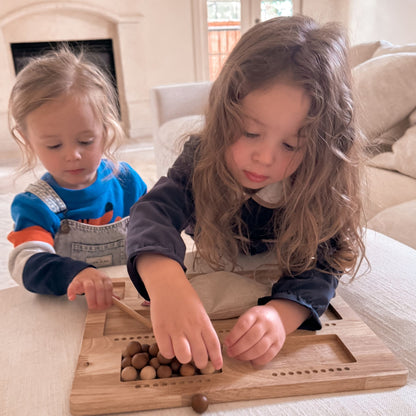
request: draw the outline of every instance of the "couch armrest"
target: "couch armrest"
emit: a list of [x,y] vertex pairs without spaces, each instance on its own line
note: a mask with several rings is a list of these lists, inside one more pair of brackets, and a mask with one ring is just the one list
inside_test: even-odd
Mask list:
[[154,117],[154,131],[156,132],[159,127],[169,120],[186,116],[204,114],[204,113],[212,83],[210,82],[196,82],[198,83],[175,84],[155,87],[151,89],[151,100],[152,110]]

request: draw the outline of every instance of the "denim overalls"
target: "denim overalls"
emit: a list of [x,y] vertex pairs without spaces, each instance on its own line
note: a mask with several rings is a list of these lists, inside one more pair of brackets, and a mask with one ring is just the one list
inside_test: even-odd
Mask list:
[[39,180],[33,184],[29,185],[26,191],[35,195],[43,201],[48,207],[53,212],[61,218],[60,227],[54,238],[54,247],[57,254],[61,256],[69,257],[75,260],[83,261],[97,267],[103,267],[126,264],[126,236],[128,223],[130,217],[128,216],[119,221],[104,225],[92,225],[65,218],[67,208],[64,202],[49,184],[43,180]]

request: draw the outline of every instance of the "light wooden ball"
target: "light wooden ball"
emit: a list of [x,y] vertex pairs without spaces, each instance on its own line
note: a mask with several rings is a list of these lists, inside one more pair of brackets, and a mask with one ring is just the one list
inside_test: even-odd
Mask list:
[[156,377],[156,371],[154,367],[150,366],[146,366],[142,368],[140,372],[140,378],[143,380],[148,380],[155,379]]
[[124,381],[132,381],[137,379],[137,370],[132,366],[126,366],[121,372],[121,379]]

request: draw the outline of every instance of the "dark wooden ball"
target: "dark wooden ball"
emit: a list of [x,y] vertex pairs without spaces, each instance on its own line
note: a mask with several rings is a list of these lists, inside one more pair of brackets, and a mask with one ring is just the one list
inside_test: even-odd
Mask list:
[[191,400],[191,405],[193,410],[198,413],[201,414],[207,410],[208,408],[209,403],[208,399],[205,395],[198,393],[193,396]]

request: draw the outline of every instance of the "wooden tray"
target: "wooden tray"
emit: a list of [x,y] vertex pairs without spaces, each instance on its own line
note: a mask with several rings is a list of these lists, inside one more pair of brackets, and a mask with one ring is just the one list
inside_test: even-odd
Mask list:
[[[120,379],[121,354],[126,345],[132,340],[150,344],[155,342],[153,332],[114,306],[105,312],[87,312],[83,339],[70,397],[70,407],[72,415],[91,415],[127,412],[163,408],[190,406],[192,396],[197,393],[204,393],[212,403],[359,390],[398,387],[406,383],[408,371],[340,297],[336,296],[322,319],[323,328],[316,332],[298,330],[289,336],[283,348],[273,361],[261,369],[255,369],[248,363],[231,359],[224,354],[223,372],[205,375],[125,382]],[[126,304],[137,310],[148,312],[141,302],[134,287],[128,278],[113,279],[116,293]],[[236,320],[221,320],[212,322],[222,342]]]

